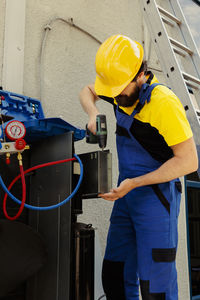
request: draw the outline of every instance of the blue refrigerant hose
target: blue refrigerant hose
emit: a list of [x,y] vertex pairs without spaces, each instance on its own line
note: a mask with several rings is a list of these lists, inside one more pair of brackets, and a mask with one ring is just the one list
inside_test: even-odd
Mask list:
[[[41,211],[50,210],[57,208],[63,205],[69,201],[75,195],[79,188],[81,184],[83,177],[83,165],[79,157],[75,154],[74,155],[75,159],[76,158],[80,165],[80,176],[77,184],[74,190],[66,199],[61,202],[54,205],[41,207],[31,205],[27,204],[24,204],[25,207],[31,210],[37,210]],[[7,188],[3,181],[1,175],[0,177],[0,184],[5,192],[6,193],[7,193],[10,198],[14,201],[19,204],[21,204],[21,201],[18,199],[12,194],[10,192]]]

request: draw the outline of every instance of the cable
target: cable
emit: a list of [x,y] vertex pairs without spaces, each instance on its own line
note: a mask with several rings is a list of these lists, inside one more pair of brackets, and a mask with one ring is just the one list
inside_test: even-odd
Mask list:
[[73,18],[70,18],[67,20],[63,18],[59,17],[56,17],[51,20],[50,20],[48,24],[45,25],[44,30],[45,30],[44,33],[42,40],[40,55],[40,59],[39,63],[40,63],[39,73],[39,77],[40,83],[39,82],[40,90],[40,97],[41,103],[43,98],[42,89],[43,81],[42,79],[44,78],[43,63],[44,51],[47,38],[49,32],[52,28],[53,23],[57,21],[59,21],[63,22],[68,25],[77,29],[87,35],[98,43],[101,44],[102,42],[94,36],[87,31],[83,29],[75,24],[74,23]]
[[[19,177],[21,177],[22,183],[22,199],[21,204],[19,210],[15,216],[11,217],[8,214],[6,208],[6,204],[7,194],[5,194],[3,202],[3,210],[5,217],[9,220],[16,220],[21,214],[23,210],[25,204],[26,196],[26,187],[24,173],[25,175],[23,168],[22,164],[21,166],[20,164],[20,173]],[[11,185],[10,189],[12,187]]]
[[[38,210],[42,211],[49,210],[60,207],[61,206],[67,202],[72,198],[73,198],[79,188],[83,178],[83,165],[79,157],[75,154],[74,153],[74,158],[62,160],[54,162],[46,163],[27,169],[24,173],[25,174],[26,174],[32,171],[40,168],[57,164],[69,161],[78,160],[80,167],[81,170],[79,179],[77,184],[74,190],[71,195],[69,195],[66,199],[59,203],[54,205],[41,207],[31,205],[27,204],[24,204],[24,208],[25,207],[32,210]],[[0,183],[6,194],[13,200],[17,203],[21,205],[21,201],[11,194],[9,190],[5,185],[3,181],[1,175],[0,177]],[[18,175],[12,182],[9,187],[10,188],[12,187],[15,182],[19,179],[21,175]]]
[[[74,154],[75,158],[68,159],[52,162],[41,164],[28,169],[23,173],[26,174],[34,170],[44,167],[62,163],[75,160],[77,159],[79,161],[81,168],[81,172],[79,180],[77,185],[75,189],[71,195],[66,199],[59,203],[55,205],[45,207],[41,207],[33,206],[27,204],[23,205],[27,208],[34,210],[48,210],[56,208],[62,205],[71,199],[77,191],[79,187],[82,180],[83,170],[82,162],[78,156]],[[21,204],[21,201],[14,197],[9,191],[17,180],[19,179],[21,175],[18,175],[10,184],[8,189],[7,189],[0,175],[0,183],[6,193],[4,198],[5,202],[8,194],[13,200],[19,204]]]

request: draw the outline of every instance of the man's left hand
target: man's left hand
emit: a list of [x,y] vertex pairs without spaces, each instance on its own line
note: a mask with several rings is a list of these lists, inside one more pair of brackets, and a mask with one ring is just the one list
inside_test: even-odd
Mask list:
[[106,200],[110,201],[114,201],[118,199],[123,197],[124,196],[130,191],[134,188],[133,181],[133,179],[129,179],[129,178],[121,182],[121,183],[118,187],[111,190],[110,191],[110,192],[102,194],[99,194],[100,197]]

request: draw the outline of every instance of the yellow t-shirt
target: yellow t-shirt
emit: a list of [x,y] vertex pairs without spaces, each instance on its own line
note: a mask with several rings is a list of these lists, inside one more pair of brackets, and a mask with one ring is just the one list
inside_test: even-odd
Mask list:
[[[177,96],[167,87],[162,85],[158,85],[152,90],[150,102],[145,104],[139,113],[136,114],[134,118],[144,123],[147,123],[158,130],[161,136],[162,135],[168,146],[172,146],[182,142],[192,137],[193,136],[191,128],[186,116],[184,108]],[[131,107],[121,107],[119,108],[130,116],[137,104],[137,102]],[[158,82],[155,76],[154,76],[150,84]],[[115,100],[114,99],[114,104],[117,104]]]

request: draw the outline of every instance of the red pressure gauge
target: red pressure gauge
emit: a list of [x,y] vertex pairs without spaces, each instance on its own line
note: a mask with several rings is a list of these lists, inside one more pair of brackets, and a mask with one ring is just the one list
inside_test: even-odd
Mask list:
[[21,139],[25,136],[26,132],[26,129],[23,123],[17,120],[13,120],[8,123],[5,129],[6,136],[11,140],[16,140]]

